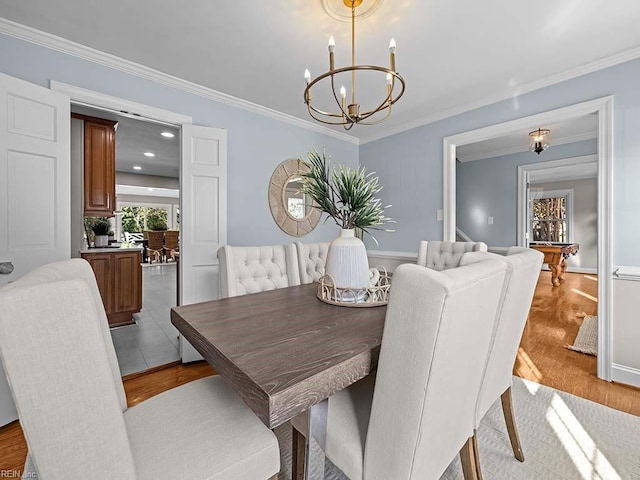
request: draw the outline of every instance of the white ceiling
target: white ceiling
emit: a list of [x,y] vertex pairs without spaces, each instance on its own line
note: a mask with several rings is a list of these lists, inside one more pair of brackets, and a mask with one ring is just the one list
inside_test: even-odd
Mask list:
[[552,130],[548,138],[549,148],[556,146],[583,140],[597,138],[598,128],[598,114],[590,114],[560,123],[539,125],[532,125],[523,131],[480,142],[459,146],[456,150],[456,156],[459,161],[466,162],[525,152],[529,150],[530,141],[529,132],[540,128]]
[[[172,126],[129,118],[109,111],[99,110],[76,105],[71,107],[73,112],[110,120],[118,122],[116,133],[116,171],[137,174],[151,175],[175,178],[179,178],[180,150],[179,130]],[[162,132],[170,132],[174,134],[174,138],[166,138],[161,135]],[[155,157],[148,157],[143,154],[147,152],[154,153]],[[134,170],[134,166],[142,167],[142,170]]]
[[[357,63],[387,65],[389,38],[395,37],[397,44],[397,68],[407,81],[407,91],[395,108],[391,118],[379,126],[357,126],[348,133],[364,139],[380,136],[407,123],[489,99],[507,98],[518,93],[523,87],[640,45],[640,3],[636,0],[540,0],[533,2],[506,0],[385,0],[376,12],[357,23]],[[336,40],[336,67],[349,63],[349,24],[329,17],[322,5],[323,1],[337,2],[342,0],[282,0],[274,1],[236,0],[192,0],[188,2],[153,0],[90,2],[83,0],[16,0],[0,2],[0,16],[261,105],[305,119],[309,118],[302,100],[304,69],[309,68],[314,77],[328,68],[327,39],[333,34]],[[364,77],[358,84],[360,103],[384,90],[384,77],[366,84]]]

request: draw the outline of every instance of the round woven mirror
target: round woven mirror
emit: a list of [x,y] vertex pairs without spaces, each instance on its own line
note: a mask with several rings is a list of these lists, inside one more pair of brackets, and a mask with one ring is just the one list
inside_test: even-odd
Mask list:
[[300,193],[300,173],[306,171],[304,164],[298,159],[288,159],[279,164],[276,168],[270,180],[268,193],[269,197],[269,204],[273,218],[280,228],[289,235],[298,237],[306,235],[316,227],[321,217],[321,211],[312,207],[312,199]]

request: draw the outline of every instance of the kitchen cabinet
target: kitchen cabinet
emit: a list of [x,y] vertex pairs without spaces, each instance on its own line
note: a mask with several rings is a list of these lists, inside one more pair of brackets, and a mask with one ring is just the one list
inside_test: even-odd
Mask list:
[[127,249],[109,248],[107,249],[90,249],[81,251],[81,257],[88,261],[94,272],[107,316],[108,322],[110,327],[120,326],[134,323],[133,314],[139,312],[142,308],[142,250],[138,248]]
[[115,208],[115,126],[117,122],[81,115],[73,114],[72,117],[82,119],[84,124],[84,216],[113,217]]

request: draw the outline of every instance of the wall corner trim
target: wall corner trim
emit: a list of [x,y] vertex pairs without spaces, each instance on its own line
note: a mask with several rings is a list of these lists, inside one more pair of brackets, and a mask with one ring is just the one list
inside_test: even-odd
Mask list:
[[614,363],[612,365],[612,381],[634,386],[636,387],[640,387],[640,369]]
[[92,48],[34,28],[11,21],[0,17],[0,33],[104,66],[189,93],[217,102],[271,118],[285,123],[332,137],[356,145],[360,143],[358,138],[309,121],[239,98],[215,90],[125,59]]

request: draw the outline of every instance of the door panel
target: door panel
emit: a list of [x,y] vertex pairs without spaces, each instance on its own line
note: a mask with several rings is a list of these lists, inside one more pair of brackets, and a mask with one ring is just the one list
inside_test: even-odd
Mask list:
[[[0,250],[0,262],[11,262],[15,268],[11,273],[0,275],[0,287],[41,265],[70,258],[70,100],[67,96],[0,73],[0,161]],[[0,426],[15,420],[17,416],[3,370],[0,374]]]
[[[217,299],[219,295],[219,271],[217,255],[218,248],[226,243],[226,197],[227,135],[225,130],[191,125],[182,125],[181,209],[181,245],[180,249],[181,305]],[[183,362],[193,361],[201,358],[192,346],[180,337],[181,355]]]

